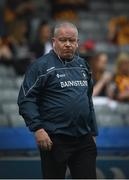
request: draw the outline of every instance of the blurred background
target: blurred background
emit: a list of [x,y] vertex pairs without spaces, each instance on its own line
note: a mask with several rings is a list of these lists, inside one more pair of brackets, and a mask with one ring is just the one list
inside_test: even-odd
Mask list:
[[[76,24],[79,30],[79,48],[78,53],[89,63],[92,73],[94,84],[93,98],[99,130],[99,135],[97,138],[98,156],[97,161],[97,174],[98,178],[110,178],[114,179],[121,178],[129,178],[129,1],[127,0],[40,0],[0,0],[0,178],[15,178],[19,179],[24,178],[41,178],[40,163],[38,151],[33,135],[25,126],[23,119],[18,115],[17,98],[20,87],[27,67],[42,55],[50,51],[52,47],[51,40],[53,28],[56,22],[67,20]],[[70,177],[68,171],[66,177]]]

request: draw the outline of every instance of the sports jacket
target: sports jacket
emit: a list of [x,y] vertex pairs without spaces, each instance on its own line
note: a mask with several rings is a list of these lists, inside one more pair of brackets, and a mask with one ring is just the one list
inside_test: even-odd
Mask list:
[[92,81],[88,66],[83,59],[78,56],[74,56],[72,60],[68,62],[60,59],[52,49],[47,55],[41,57],[34,63],[30,67],[25,75],[25,77],[19,93],[18,102],[19,108],[19,112],[23,117],[27,126],[28,126],[31,131],[35,131],[43,127],[49,134],[64,134],[74,136],[80,136],[88,133],[92,133],[92,135],[97,135],[97,129],[95,115],[92,100]]

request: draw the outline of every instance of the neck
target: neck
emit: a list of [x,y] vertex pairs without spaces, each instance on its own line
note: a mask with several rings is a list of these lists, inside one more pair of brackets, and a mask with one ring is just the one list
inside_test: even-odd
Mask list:
[[71,57],[61,57],[55,48],[53,48],[53,49],[55,53],[61,61],[68,61],[68,62],[73,60],[74,56],[74,55]]
[[73,60],[74,56],[71,58],[65,58],[60,56],[54,48],[53,49],[53,50],[57,56],[60,61],[65,64],[65,62],[69,62]]

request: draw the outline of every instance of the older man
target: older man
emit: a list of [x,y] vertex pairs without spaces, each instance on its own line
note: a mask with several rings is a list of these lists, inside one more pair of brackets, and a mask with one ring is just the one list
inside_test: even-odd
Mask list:
[[97,135],[97,130],[92,98],[92,84],[91,75],[87,63],[81,58],[75,55],[78,45],[78,31],[75,25],[68,22],[64,22],[56,25],[54,30],[53,45],[53,50],[46,55],[41,57],[31,66],[26,75],[20,91],[18,100],[19,110],[30,130],[34,132],[37,143],[39,147],[42,165],[43,177],[47,179],[51,178],[55,179],[60,178],[60,179],[65,178],[65,174],[67,166],[69,167],[72,178],[96,178],[96,157],[97,153],[96,149],[96,145],[93,137]]

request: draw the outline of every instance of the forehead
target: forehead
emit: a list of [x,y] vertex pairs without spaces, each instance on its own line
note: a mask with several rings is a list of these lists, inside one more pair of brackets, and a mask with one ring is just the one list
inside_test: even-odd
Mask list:
[[58,29],[57,37],[73,37],[77,38],[77,33],[76,29],[69,27],[62,27]]

